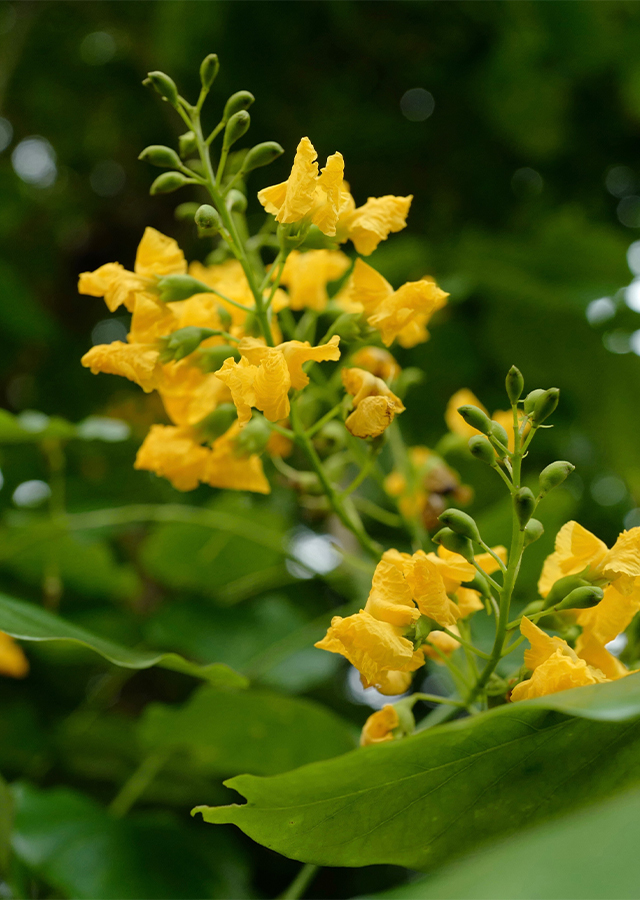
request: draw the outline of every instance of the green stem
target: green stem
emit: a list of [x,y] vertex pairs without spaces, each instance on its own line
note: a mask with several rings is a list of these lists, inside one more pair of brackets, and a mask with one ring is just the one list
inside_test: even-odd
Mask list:
[[355,497],[354,502],[357,509],[366,515],[392,528],[401,528],[404,524],[402,518],[398,515],[383,508],[366,498],[362,497]]
[[308,437],[311,437],[319,431],[326,423],[330,421],[338,415],[342,408],[342,401],[337,404],[327,413],[309,428],[307,430]]
[[313,864],[307,863],[302,866],[297,875],[285,891],[279,895],[278,900],[298,900],[302,897],[312,880],[318,872],[320,867]]
[[122,787],[109,806],[109,812],[115,817],[119,818],[125,816],[150,785],[167,761],[169,753],[165,751],[149,755],[141,763]]
[[506,566],[494,550],[483,541],[482,540],[481,545],[486,552],[487,552],[495,559],[503,573],[506,572],[507,567]]
[[371,470],[375,464],[381,448],[379,447],[371,446],[365,464],[361,466],[360,471],[350,484],[342,492],[340,496],[344,499],[354,492],[364,481],[368,476]]
[[488,654],[478,649],[468,640],[460,635],[457,635],[444,626],[439,626],[439,630],[443,632],[455,640],[465,648],[477,656],[486,660],[490,658]]
[[411,695],[410,699],[412,702],[416,702],[420,700],[427,702],[443,704],[458,707],[464,707],[464,703],[465,702],[427,693],[422,693],[418,692]]

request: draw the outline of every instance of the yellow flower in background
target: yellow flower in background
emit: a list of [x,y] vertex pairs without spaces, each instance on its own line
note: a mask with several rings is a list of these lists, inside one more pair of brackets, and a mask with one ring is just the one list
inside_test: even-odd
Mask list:
[[[449,431],[466,439],[481,433],[463,419],[458,410],[460,406],[471,405],[480,409],[488,415],[487,409],[469,389],[463,387],[451,396],[445,412],[445,421]],[[494,412],[491,418],[506,430],[508,437],[508,449],[513,451],[515,444],[513,425],[513,415],[511,411],[498,410]],[[524,410],[518,410],[519,423],[524,419]],[[530,426],[528,424],[524,431],[523,436],[527,434]]]
[[29,671],[29,663],[22,649],[10,635],[0,631],[0,675],[16,678],[25,678]]
[[370,197],[363,206],[356,208],[352,197],[348,193],[348,200],[344,204],[338,223],[338,241],[343,242],[350,239],[360,255],[368,256],[376,249],[379,243],[387,238],[390,233],[399,232],[406,226],[406,220],[413,196],[401,197],[389,195],[378,198]]
[[[437,651],[446,656],[448,656],[461,646],[459,642],[444,631],[434,630],[429,633],[427,641],[421,649],[426,657],[433,659],[436,663],[443,664],[441,657]],[[456,625],[452,625],[449,630],[459,635],[459,631]]]
[[319,173],[316,152],[308,137],[303,137],[298,145],[290,175],[286,181],[259,191],[258,199],[268,213],[272,213],[280,224],[291,224],[306,220],[314,224],[326,235],[334,237],[339,216],[344,172],[344,161],[341,153],[336,153],[329,157],[325,168]]
[[396,711],[393,705],[387,704],[369,716],[364,725],[361,733],[360,746],[366,746],[390,741],[394,739],[392,732],[399,726],[399,719]]
[[526,666],[533,671],[531,677],[517,685],[511,693],[511,701],[517,701],[539,697],[575,687],[606,682],[610,680],[599,669],[592,666],[578,656],[565,641],[557,637],[551,637],[524,616],[521,622],[521,632],[529,641],[531,646],[524,656]]
[[358,368],[344,368],[341,374],[345,390],[353,396],[354,411],[350,414],[345,423],[347,428],[354,436],[362,438],[380,436],[396,416],[405,410],[403,403],[382,380],[366,370]]
[[408,348],[427,340],[429,336],[426,327],[433,314],[445,305],[448,294],[438,288],[433,279],[426,277],[419,281],[406,283],[396,290],[374,269],[359,258],[355,264],[354,269],[345,288],[336,299],[339,305],[349,312],[363,311],[370,326],[380,331],[383,343],[388,347],[396,338],[402,346]]
[[392,381],[399,376],[402,369],[390,352],[382,348],[371,346],[365,346],[358,350],[352,357],[353,364],[357,367],[372,373],[375,376],[387,382]]
[[280,280],[288,289],[291,310],[307,308],[321,312],[326,308],[328,301],[327,284],[342,277],[351,264],[349,259],[343,252],[321,249],[304,252],[292,251],[287,258]]
[[231,402],[231,395],[227,386],[213,373],[206,373],[196,366],[190,364],[189,358],[180,361],[167,363],[162,368],[162,374],[158,380],[157,387],[167,414],[175,425],[184,426],[194,425],[200,422],[221,404]]
[[147,393],[155,389],[162,377],[162,367],[159,360],[159,349],[152,344],[126,344],[120,341],[115,341],[109,344],[103,344],[92,347],[81,359],[81,364],[90,369],[93,374],[101,373],[120,375],[137,384]]
[[104,297],[106,305],[113,312],[123,304],[130,312],[134,309],[136,293],[151,288],[155,279],[171,274],[184,274],[188,270],[183,254],[175,240],[164,235],[152,228],[147,226],[137,251],[133,272],[128,271],[118,263],[107,263],[93,272],[85,272],[80,275],[78,288],[80,293],[98,297]]

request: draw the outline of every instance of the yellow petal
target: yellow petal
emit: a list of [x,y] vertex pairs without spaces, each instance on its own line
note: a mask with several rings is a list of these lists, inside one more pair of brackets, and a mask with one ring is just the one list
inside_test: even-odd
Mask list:
[[376,567],[372,581],[372,587],[365,607],[365,611],[380,620],[396,626],[405,627],[416,621],[420,615],[413,602],[410,589],[401,570],[391,560],[383,558]]
[[152,295],[138,291],[135,296],[128,341],[134,344],[154,344],[159,338],[171,333],[181,326],[176,316],[171,308],[172,304],[163,304]]
[[0,632],[0,675],[16,678],[25,678],[29,671],[29,663],[20,645],[16,643],[12,637],[3,632]]
[[587,662],[590,666],[599,670],[610,680],[616,680],[631,673],[622,662],[610,653],[603,645],[599,643],[593,638],[580,638],[579,645],[580,649],[578,655]]
[[302,368],[303,364],[312,360],[317,362],[324,361],[337,361],[340,357],[339,343],[341,339],[335,334],[327,343],[312,347],[309,342],[302,342],[294,340],[280,344],[277,349],[283,354],[290,373],[292,389],[299,390],[303,388],[309,383],[309,378]]
[[352,273],[345,287],[336,298],[336,302],[348,312],[364,311],[367,315],[372,314],[385,299],[393,294],[393,288],[383,276],[361,259],[357,259]]
[[[424,655],[438,662],[442,662],[441,658],[437,651],[448,656],[462,645],[444,631],[434,630],[429,633],[427,642],[423,647]],[[455,633],[459,633],[456,625],[452,625],[450,630]]]
[[187,265],[183,254],[175,240],[162,234],[153,228],[147,227],[144,232],[143,237],[138,247],[134,269],[136,274],[145,278],[161,277],[172,274],[185,274],[187,270]]
[[[376,684],[370,684],[361,675],[361,682],[364,688],[375,687],[378,691],[386,696],[392,696],[405,693],[410,686],[414,675],[411,671],[389,670],[381,672]],[[424,656],[420,657],[419,665],[424,665]]]
[[388,347],[398,335],[419,316],[422,323],[428,322],[432,314],[445,305],[448,294],[440,289],[432,279],[423,279],[419,281],[406,283],[378,304],[374,311],[367,316],[369,324],[380,331],[383,343]]
[[484,412],[488,414],[486,409],[474,394],[468,388],[462,388],[452,395],[447,405],[445,416],[445,420],[448,430],[452,433],[457,434],[466,439],[480,433],[466,422],[458,412],[458,408],[462,406],[469,405],[476,406]]
[[281,276],[281,283],[289,288],[290,308],[297,311],[305,308],[321,311],[325,309],[328,301],[327,284],[340,278],[346,271],[350,264],[349,258],[341,252],[322,249],[304,252],[292,251],[288,257]]
[[511,700],[516,701],[543,696],[575,687],[605,682],[609,680],[599,670],[594,668],[581,659],[572,659],[558,649],[534,670],[530,678],[516,686],[511,693]]
[[412,564],[407,572],[406,577],[411,589],[413,598],[422,614],[431,618],[443,627],[451,627],[460,617],[460,611],[456,605],[447,595],[443,580],[434,561],[423,554],[415,554],[412,560]]
[[395,405],[386,397],[366,397],[362,402],[348,417],[345,422],[345,426],[352,435],[362,439],[379,437],[395,418]]
[[602,563],[602,569],[604,576],[612,580],[622,576],[628,576],[633,579],[640,578],[640,527],[635,527],[621,533],[612,548],[606,555]]
[[82,365],[90,369],[94,375],[100,372],[122,376],[140,385],[145,392],[150,392],[156,387],[162,376],[162,368],[159,362],[159,352],[154,345],[142,344],[126,344],[119,341],[115,341],[109,344],[96,345],[83,356],[81,360]]
[[217,377],[216,373],[205,373],[197,367],[190,364],[188,360],[163,365],[163,374],[158,389],[168,416],[174,424],[183,426],[194,425],[200,422],[220,405],[231,401],[231,395],[227,386]]
[[[482,569],[487,574],[492,574],[500,568],[498,562],[489,552],[475,555],[475,561]],[[499,545],[492,548],[494,552],[506,566],[507,561],[507,548],[501,545]]]
[[133,311],[135,303],[135,296],[138,291],[144,290],[147,285],[146,280],[127,270],[118,263],[106,263],[93,272],[85,272],[80,275],[78,286],[79,293],[104,298],[106,304],[110,311],[114,311],[123,304],[129,311]]
[[305,218],[311,211],[315,205],[318,173],[317,154],[308,137],[303,137],[298,146],[289,178],[282,184],[261,190],[258,194],[258,199],[268,212],[276,216],[276,221],[286,224],[297,222]]
[[354,365],[359,368],[364,369],[386,382],[391,381],[399,376],[401,368],[390,352],[382,348],[371,346],[366,346],[357,351],[352,358]]
[[227,432],[221,436],[213,443],[204,481],[212,487],[239,490],[245,490],[265,494],[270,493],[270,485],[264,473],[260,457],[255,454],[244,457],[238,456],[235,450],[235,441],[241,429],[239,423],[235,422]]
[[265,417],[271,421],[276,422],[289,416],[290,407],[288,392],[291,386],[291,379],[288,367],[282,352],[276,348],[270,348],[262,359],[256,373],[253,385],[255,397],[253,405],[264,413]]
[[373,713],[366,721],[361,733],[360,746],[366,746],[393,740],[393,736],[392,731],[399,726],[399,719],[394,706],[389,704]]
[[315,208],[311,216],[311,220],[326,236],[335,236],[340,209],[341,191],[344,174],[344,161],[341,153],[335,153],[327,158],[327,164],[320,174],[317,181]]
[[457,603],[461,613],[461,617],[465,618],[475,612],[484,609],[484,604],[479,593],[473,589],[460,587],[456,592]]
[[558,651],[562,652],[572,657],[577,657],[565,641],[557,637],[550,636],[526,617],[522,617],[520,628],[521,633],[526,637],[531,646],[524,654],[524,661],[528,669],[535,669]]
[[401,197],[388,195],[378,198],[369,197],[365,204],[354,211],[346,223],[347,235],[353,242],[357,252],[363,255],[368,255],[373,252],[381,241],[386,239],[390,233],[402,230],[406,225],[406,219],[413,196]]
[[242,425],[246,424],[251,418],[251,408],[256,404],[256,398],[254,385],[258,371],[258,367],[249,363],[247,359],[243,358],[238,362],[229,357],[215,374],[229,389],[238,413],[238,422]]
[[598,572],[601,564],[607,555],[607,547],[601,540],[575,521],[570,521],[561,528],[556,537],[555,550],[545,561],[538,585],[539,591],[542,597],[546,597],[553,584],[560,578],[568,575],[577,574],[589,567],[594,574]]
[[139,450],[133,468],[152,471],[168,479],[177,490],[188,491],[197,487],[200,481],[207,481],[207,470],[211,451],[195,442],[188,429],[159,425],[153,425]]
[[580,610],[577,615],[577,622],[584,629],[576,645],[576,650],[580,656],[582,648],[588,640],[592,639],[603,645],[614,639],[617,635],[625,631],[640,608],[640,585],[632,593],[622,593],[617,590],[615,583],[605,587],[603,599],[595,606],[591,608]]

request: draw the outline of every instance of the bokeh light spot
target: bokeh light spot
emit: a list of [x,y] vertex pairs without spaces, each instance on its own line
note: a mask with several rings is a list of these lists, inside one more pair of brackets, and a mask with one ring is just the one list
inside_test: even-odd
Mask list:
[[435,107],[435,101],[433,96],[430,92],[423,88],[413,88],[406,91],[403,95],[400,101],[401,112],[409,121],[420,122],[424,121],[432,115]]
[[632,193],[636,188],[638,180],[633,170],[626,166],[620,165],[616,165],[608,169],[605,178],[605,185],[610,194],[616,197],[621,198]]
[[608,351],[617,354],[625,354],[631,352],[630,334],[622,329],[616,329],[604,334],[602,339],[605,347]]
[[640,312],[640,279],[634,279],[627,287],[624,292],[624,296],[626,304],[628,307],[636,312]]
[[620,223],[629,228],[640,228],[640,196],[633,195],[622,198],[617,207],[617,215]]
[[635,241],[628,247],[627,254],[627,260],[630,271],[635,275],[640,276],[640,241]]
[[128,331],[127,327],[121,320],[112,318],[99,321],[94,327],[91,333],[91,340],[93,345],[108,344],[117,341],[126,342]]
[[614,475],[602,475],[595,478],[590,487],[590,491],[593,498],[600,506],[613,506],[625,499],[627,495],[627,490],[623,481],[618,477]]
[[15,505],[24,508],[33,508],[39,506],[51,497],[51,490],[49,486],[46,482],[39,480],[29,480],[18,485],[12,495],[12,499]]
[[586,318],[591,325],[595,326],[613,317],[616,311],[616,306],[612,299],[608,297],[604,297],[591,301],[588,305],[585,312]]
[[42,137],[35,136],[23,139],[15,148],[11,158],[14,171],[25,182],[40,187],[49,187],[55,182],[57,174],[56,155],[50,143]]
[[511,181],[511,186],[513,191],[518,197],[522,198],[539,195],[542,191],[544,186],[544,181],[539,172],[529,167],[524,167],[516,170],[513,175]]
[[294,532],[289,545],[290,552],[298,562],[287,560],[286,565],[289,572],[296,577],[304,579],[312,578],[315,574],[326,575],[341,564],[342,558],[333,539],[326,535],[320,535],[306,528],[301,528]]
[[10,144],[13,136],[13,128],[10,122],[5,118],[0,117],[0,152],[4,151]]
[[89,65],[102,65],[110,61],[116,53],[116,43],[112,35],[107,32],[100,31],[91,33],[85,36],[80,45],[80,55],[82,60]]
[[633,353],[640,356],[640,328],[632,333],[629,338],[630,348]]
[[634,508],[627,513],[624,519],[624,525],[625,529],[630,529],[636,527],[640,527],[640,508]]

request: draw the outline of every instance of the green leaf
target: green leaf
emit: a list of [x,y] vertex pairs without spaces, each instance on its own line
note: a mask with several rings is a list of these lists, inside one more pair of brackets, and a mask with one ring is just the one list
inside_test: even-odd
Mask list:
[[[540,700],[522,702],[416,734],[403,740],[369,747],[268,779],[245,775],[225,782],[247,798],[245,806],[196,807],[208,823],[234,823],[257,842],[285,855],[305,862],[334,866],[357,866],[388,863],[419,869],[436,866],[480,843],[518,829],[523,821],[534,824],[558,812],[602,798],[640,779],[640,722],[604,721],[640,715],[640,675],[592,688],[580,688]],[[558,711],[571,711],[589,718],[573,718]]]
[[13,844],[16,855],[32,870],[65,896],[89,900],[110,900],[114,898],[180,898],[241,896],[245,893],[226,893],[239,886],[223,882],[226,866],[238,853],[227,835],[221,835],[222,841],[199,846],[198,836],[167,815],[137,814],[122,820],[115,818],[92,800],[78,792],[63,788],[44,791],[28,785],[14,787],[16,814]]
[[484,850],[482,854],[457,861],[454,867],[375,896],[379,898],[417,900],[529,900],[533,897],[543,900],[556,900],[563,897],[598,898],[633,898],[637,896],[640,871],[637,860],[637,849],[640,842],[640,791],[636,791],[533,829],[528,829],[520,835]]
[[203,666],[193,663],[174,653],[160,653],[152,651],[129,649],[93,634],[35,605],[0,594],[0,630],[24,641],[69,641],[86,646],[114,664],[129,669],[144,669],[157,666],[188,674],[217,685],[244,687],[247,683],[246,679],[225,665],[216,663]]
[[178,708],[159,704],[147,706],[140,727],[139,736],[149,752],[182,751],[191,757],[200,769],[223,775],[247,771],[262,775],[278,773],[313,761],[331,758],[352,750],[355,745],[352,729],[334,713],[309,700],[282,696],[267,690],[220,691],[204,687],[194,693],[186,704]]

